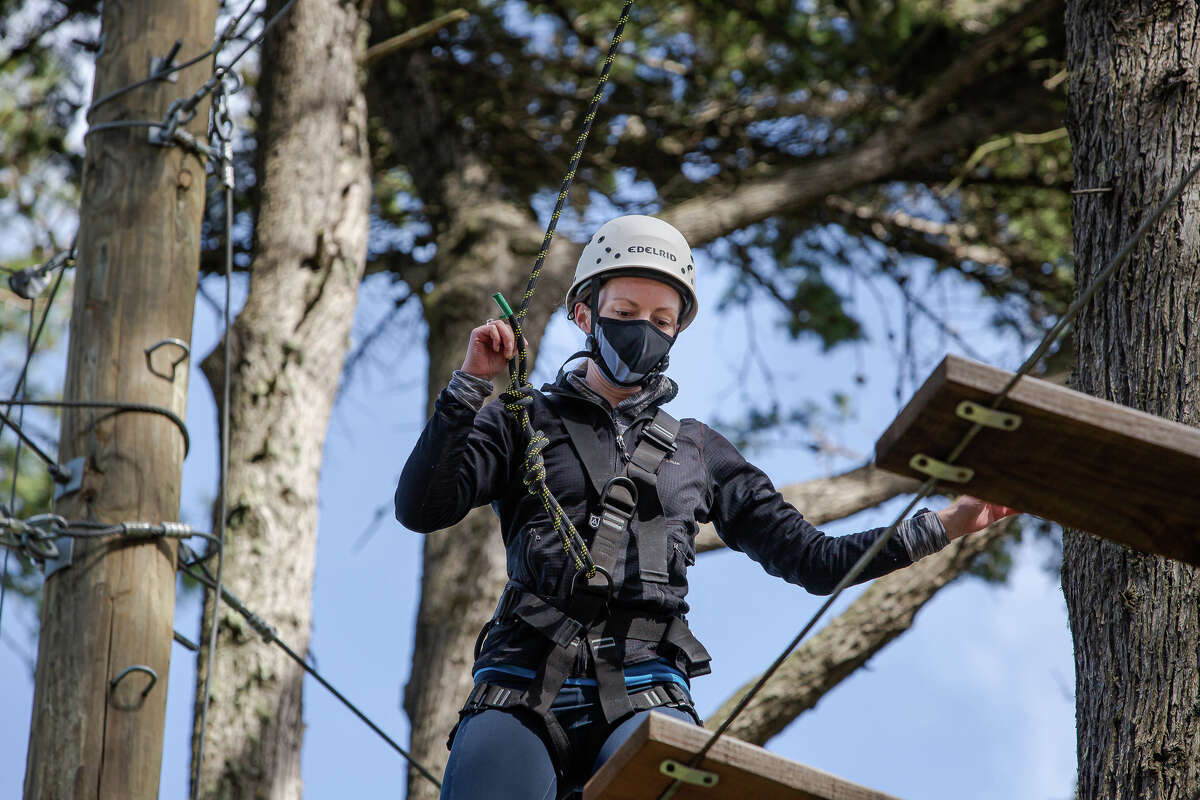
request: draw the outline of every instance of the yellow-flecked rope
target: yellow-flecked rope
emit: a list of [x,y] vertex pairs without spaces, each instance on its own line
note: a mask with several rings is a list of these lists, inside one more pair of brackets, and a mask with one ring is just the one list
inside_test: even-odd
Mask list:
[[589,579],[595,576],[597,569],[585,542],[546,484],[546,471],[542,452],[549,443],[543,431],[533,429],[528,407],[532,404],[532,387],[528,382],[529,355],[522,325],[551,245],[556,228],[578,168],[588,136],[602,101],[605,87],[633,6],[633,0],[627,0],[618,21],[592,98],[562,181],[556,203],[518,309],[514,312],[499,294],[493,295],[513,330],[517,352],[509,364],[509,387],[501,396],[505,408],[520,425],[528,439],[523,465],[523,481],[530,494],[540,498],[566,553],[578,572],[583,572]]

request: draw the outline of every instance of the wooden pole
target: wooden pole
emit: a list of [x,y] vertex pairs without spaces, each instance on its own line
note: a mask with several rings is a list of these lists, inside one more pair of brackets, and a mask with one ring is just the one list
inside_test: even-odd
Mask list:
[[[158,792],[173,620],[177,547],[162,539],[137,542],[75,541],[71,564],[46,578],[32,720],[24,798],[157,798]],[[167,347],[154,353],[154,372],[147,365],[146,349],[169,337],[190,341],[206,180],[203,162],[182,148],[152,145],[145,126],[92,131],[86,141],[74,299],[64,399],[148,403],[186,414],[187,362],[171,373],[179,348]],[[178,429],[162,416],[134,412],[106,418],[100,410],[66,410],[62,418],[59,463],[84,457],[82,488],[56,502],[56,512],[70,520],[163,522],[178,520],[183,439]],[[149,76],[153,60],[168,55],[180,39],[177,62],[202,52],[212,43],[217,4],[211,0],[127,0],[103,4],[101,49],[96,66],[94,99]],[[210,74],[211,58],[178,73],[178,82],[158,81],[116,97],[92,111],[91,126],[118,120],[163,120],[173,99],[190,96]],[[206,100],[185,129],[204,140],[208,105]]]

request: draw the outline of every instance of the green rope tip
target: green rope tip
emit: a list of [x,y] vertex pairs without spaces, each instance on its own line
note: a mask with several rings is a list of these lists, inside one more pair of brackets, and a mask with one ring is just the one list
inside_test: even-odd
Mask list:
[[501,292],[497,292],[492,295],[492,297],[499,307],[505,318],[510,319],[515,315],[511,307]]

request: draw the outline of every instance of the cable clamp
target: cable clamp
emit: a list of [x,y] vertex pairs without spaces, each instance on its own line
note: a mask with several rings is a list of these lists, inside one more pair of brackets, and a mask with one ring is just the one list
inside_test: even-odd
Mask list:
[[671,759],[666,759],[660,763],[659,772],[681,783],[687,784],[704,788],[713,788],[719,781],[719,775],[716,773],[689,767],[684,764]]
[[974,476],[974,470],[965,467],[949,464],[921,453],[917,453],[909,460],[909,466],[917,471],[943,481],[958,483],[968,483]]
[[955,412],[958,417],[994,429],[1012,431],[1020,427],[1022,420],[1020,415],[982,406],[971,401],[963,401],[958,404]]

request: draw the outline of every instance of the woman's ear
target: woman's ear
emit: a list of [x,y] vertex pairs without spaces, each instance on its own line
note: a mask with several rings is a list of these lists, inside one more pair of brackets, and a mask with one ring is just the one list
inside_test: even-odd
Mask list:
[[574,321],[577,326],[583,332],[590,335],[591,331],[591,326],[590,309],[586,303],[581,301],[576,303],[574,311]]

